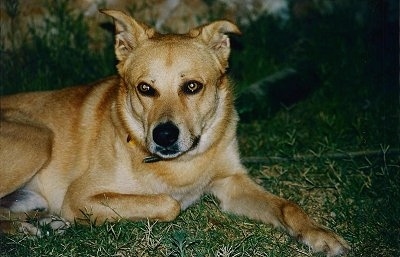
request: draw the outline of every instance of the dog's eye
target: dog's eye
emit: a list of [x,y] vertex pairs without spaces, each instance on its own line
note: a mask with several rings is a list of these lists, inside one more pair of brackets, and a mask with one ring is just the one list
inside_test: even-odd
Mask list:
[[182,89],[185,94],[189,94],[190,95],[198,93],[203,87],[203,84],[199,83],[201,82],[193,81],[189,81],[185,83],[184,84],[182,88]]
[[148,96],[153,97],[151,96],[156,96],[157,93],[155,89],[148,84],[143,82],[138,84],[137,88],[140,94],[145,95],[143,96]]

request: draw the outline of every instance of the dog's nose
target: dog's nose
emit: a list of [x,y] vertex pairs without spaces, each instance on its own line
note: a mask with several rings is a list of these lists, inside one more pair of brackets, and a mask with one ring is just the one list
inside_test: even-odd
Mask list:
[[152,133],[153,135],[153,139],[156,144],[163,147],[169,147],[173,145],[178,139],[179,134],[179,130],[178,127],[171,122],[165,122],[167,123],[162,123],[156,126],[153,131]]

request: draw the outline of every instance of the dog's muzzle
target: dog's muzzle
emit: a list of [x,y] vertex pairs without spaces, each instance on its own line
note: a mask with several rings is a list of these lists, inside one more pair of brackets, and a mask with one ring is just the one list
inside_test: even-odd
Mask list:
[[150,147],[150,151],[153,155],[145,158],[144,162],[153,162],[158,161],[162,159],[169,159],[174,158],[178,156],[195,148],[199,144],[200,137],[194,137],[189,140],[187,140],[185,144],[184,140],[179,140],[179,138],[181,133],[179,128],[172,122],[168,121],[168,122],[158,124],[152,131],[152,146]]

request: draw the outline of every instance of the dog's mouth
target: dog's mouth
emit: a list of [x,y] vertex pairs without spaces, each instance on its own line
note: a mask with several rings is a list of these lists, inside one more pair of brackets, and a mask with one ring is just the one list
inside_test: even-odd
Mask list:
[[145,163],[152,163],[157,162],[163,160],[168,160],[176,158],[186,153],[195,149],[198,145],[200,141],[200,136],[196,136],[192,141],[192,143],[190,147],[186,150],[182,151],[179,147],[177,143],[167,147],[156,145],[155,150],[151,155],[144,158],[143,161]]

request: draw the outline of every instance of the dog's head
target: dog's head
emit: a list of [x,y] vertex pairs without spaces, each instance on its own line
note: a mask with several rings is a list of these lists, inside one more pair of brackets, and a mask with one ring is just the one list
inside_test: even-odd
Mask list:
[[175,158],[179,156],[192,156],[205,151],[224,133],[224,128],[230,124],[236,122],[232,101],[232,95],[226,72],[230,50],[230,43],[226,33],[240,33],[235,25],[227,21],[219,21],[190,30],[186,35],[161,35],[151,28],[134,20],[129,16],[119,11],[109,10],[102,10],[102,12],[113,17],[116,29],[115,42],[115,52],[119,62],[117,66],[121,79],[120,99],[119,112],[133,140],[138,143],[154,156],[164,159]]

